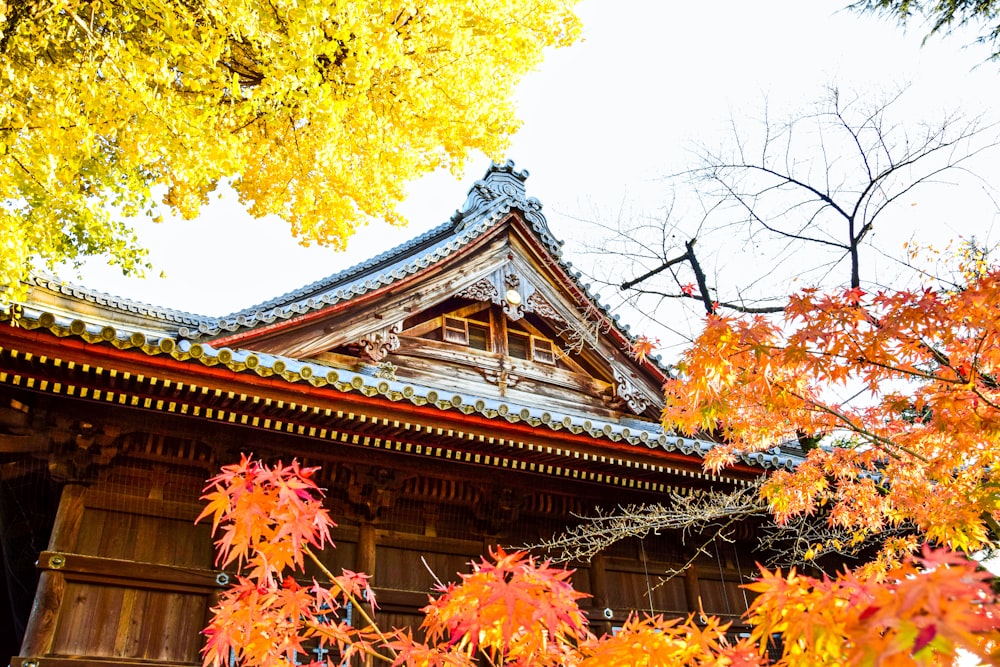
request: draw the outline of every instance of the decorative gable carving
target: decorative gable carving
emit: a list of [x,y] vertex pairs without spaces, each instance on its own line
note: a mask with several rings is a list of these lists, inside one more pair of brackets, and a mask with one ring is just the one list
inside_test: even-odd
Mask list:
[[650,403],[646,396],[618,369],[614,367],[613,372],[616,385],[616,391],[618,398],[624,401],[635,414],[641,414],[646,410]]
[[537,292],[533,292],[525,302],[525,306],[528,312],[533,312],[539,316],[565,325],[566,321],[554,308],[548,301]]
[[458,293],[457,296],[476,301],[490,302],[500,304],[500,293],[489,278],[484,278]]
[[[495,270],[493,273],[461,291],[456,296],[476,301],[493,303],[502,306],[506,315],[514,322],[522,318],[525,313],[532,313],[565,326],[567,323],[565,318],[558,313],[551,303],[540,294],[532,283],[517,272],[510,264]],[[508,295],[517,296],[509,300]]]
[[402,322],[398,322],[372,332],[364,336],[358,341],[362,356],[375,362],[380,362],[389,354],[399,349],[400,343],[398,335],[402,330]]
[[[519,275],[515,273],[507,273],[504,277],[504,294],[503,305],[505,314],[512,320],[515,321],[523,317],[525,311],[524,298],[521,287],[522,281]],[[525,281],[526,288],[529,284]]]

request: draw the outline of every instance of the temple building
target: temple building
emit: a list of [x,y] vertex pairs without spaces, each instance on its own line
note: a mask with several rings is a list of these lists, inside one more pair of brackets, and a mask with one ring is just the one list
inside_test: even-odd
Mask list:
[[[1,623],[15,629],[8,650],[14,667],[200,664],[201,631],[213,598],[233,574],[216,569],[208,525],[195,525],[205,480],[244,454],[320,467],[338,545],[323,554],[328,567],[370,572],[380,600],[379,623],[386,627],[415,624],[437,577],[447,581],[492,547],[533,544],[597,509],[648,502],[670,502],[714,490],[730,490],[794,462],[787,454],[753,454],[718,476],[702,471],[702,458],[714,443],[665,433],[659,422],[667,370],[654,359],[633,356],[634,337],[582,283],[550,231],[539,202],[525,195],[526,175],[509,164],[492,166],[448,221],[411,241],[313,284],[229,316],[205,317],[121,299],[39,276],[33,279],[26,304],[0,321],[0,533],[5,569]],[[680,615],[699,610],[735,619],[747,608],[743,584],[754,566],[752,526],[700,558],[686,574],[661,583],[657,576],[692,559],[691,544],[670,533],[623,541],[587,563],[575,563],[574,585],[593,596],[582,602],[599,633],[635,610]]]

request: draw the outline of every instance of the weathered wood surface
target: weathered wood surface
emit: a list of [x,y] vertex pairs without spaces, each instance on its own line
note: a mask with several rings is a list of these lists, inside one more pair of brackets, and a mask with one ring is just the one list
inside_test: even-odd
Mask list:
[[39,567],[44,570],[57,571],[75,581],[88,581],[98,583],[120,583],[124,579],[134,586],[203,594],[208,590],[218,588],[224,580],[217,571],[176,564],[161,565],[143,562],[46,551],[39,554]]
[[64,575],[59,572],[42,572],[39,578],[39,582],[29,621],[27,625],[21,649],[21,656],[40,656],[48,654],[51,649],[66,589],[66,581]]
[[[501,356],[443,342],[403,338],[398,351],[389,358],[398,367],[397,376],[400,380],[431,386],[444,386],[466,396],[481,396],[533,405],[544,405],[555,412],[585,413],[613,420],[618,414],[607,405],[606,398],[613,394],[612,385],[591,376],[525,360],[505,358],[501,369]],[[507,388],[502,393],[496,378],[505,369],[511,378],[506,382]]]
[[54,656],[78,656],[104,658],[118,658],[196,663],[202,642],[200,632],[206,622],[208,594],[193,594],[80,581],[68,583],[65,606],[61,609],[59,629],[51,650]]
[[201,662],[178,662],[155,660],[141,660],[121,658],[100,658],[75,656],[71,657],[48,657],[40,658],[32,657],[16,656],[11,658],[10,667],[197,667]]
[[359,534],[355,559],[355,571],[367,573],[371,576],[375,576],[377,563],[376,544],[376,530],[374,525],[369,522],[364,522],[359,527]]
[[[53,643],[66,590],[66,581],[63,572],[42,572],[22,645],[22,655],[43,655],[50,651]],[[78,484],[68,484],[63,488],[49,543],[49,549],[59,551],[75,550],[84,508],[85,487]]]
[[149,563],[158,563],[207,568],[211,567],[213,555],[208,525],[196,525],[190,521],[135,514],[124,511],[87,508],[83,518],[83,527],[77,551],[84,554]]
[[[331,307],[332,315],[306,318],[274,330],[253,334],[252,342],[240,342],[240,347],[249,347],[255,350],[297,358],[308,357],[355,341],[373,330],[402,321],[414,313],[430,308],[454,295],[490,273],[499,263],[503,263],[508,242],[506,234],[495,234],[478,240],[474,245],[463,249],[463,254],[469,261],[458,261],[445,267],[440,264],[409,278],[399,281],[390,288],[373,295],[363,295],[353,301],[349,309],[343,310]],[[418,278],[419,287],[411,288]]]
[[[72,484],[65,486],[48,551],[40,553],[38,565],[42,572],[36,607],[21,650],[21,658],[39,659],[39,666],[51,664],[50,660],[72,657],[77,665],[89,660],[142,661],[197,664],[209,599],[222,583],[211,568],[211,543],[206,526],[194,526],[190,518],[190,504],[121,495]],[[144,487],[132,491],[150,491]]]

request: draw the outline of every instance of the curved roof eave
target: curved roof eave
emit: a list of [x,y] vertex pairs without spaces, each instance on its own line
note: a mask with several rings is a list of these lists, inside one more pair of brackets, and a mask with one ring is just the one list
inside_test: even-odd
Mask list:
[[[582,280],[582,274],[562,257],[562,242],[553,236],[538,200],[527,196],[524,184],[528,176],[527,170],[517,170],[511,160],[501,165],[493,163],[482,179],[473,184],[462,207],[446,222],[398,246],[356,265],[283,295],[222,317],[210,317],[129,300],[75,285],[44,275],[32,276],[32,284],[51,293],[56,300],[62,295],[69,299],[90,303],[109,314],[123,314],[138,328],[147,332],[175,334],[178,338],[203,341],[285,321],[351,300],[401,280],[446,259],[505,220],[512,211],[517,211],[544,250],[578,293],[590,302],[612,327],[616,337],[628,345],[636,341],[629,328]],[[670,369],[656,354],[645,360],[659,374],[669,374]],[[72,309],[49,302],[40,307],[73,317]]]
[[[417,384],[375,377],[365,373],[331,368],[314,363],[281,356],[224,347],[217,349],[208,344],[164,336],[152,336],[137,330],[124,329],[67,318],[63,315],[27,307],[17,323],[22,330],[49,334],[59,338],[75,337],[87,343],[112,346],[120,350],[142,353],[151,357],[164,356],[176,361],[198,363],[237,374],[246,372],[291,383],[305,382],[316,388],[324,387],[343,393],[356,393],[369,397],[381,396],[392,402],[407,401],[418,407],[422,406],[498,420],[586,436],[599,440],[704,457],[716,444],[709,441],[668,434],[658,424],[645,428],[633,421],[625,424],[580,414],[569,414],[514,402],[459,394],[443,397],[438,389]],[[776,449],[768,452],[745,453],[739,458],[742,463],[760,469],[793,469],[802,459]]]

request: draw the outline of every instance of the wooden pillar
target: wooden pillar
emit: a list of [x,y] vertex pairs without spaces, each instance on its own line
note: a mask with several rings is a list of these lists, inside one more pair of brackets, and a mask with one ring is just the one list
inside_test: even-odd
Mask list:
[[592,557],[590,563],[589,576],[593,607],[603,609],[608,605],[607,590],[606,561],[604,555],[599,553]]
[[[372,522],[363,520],[359,526],[359,534],[355,559],[355,572],[364,573],[374,578],[376,567],[376,528]],[[372,656],[366,656],[360,658],[360,664],[364,667],[374,667]],[[374,610],[370,605],[365,604],[365,611],[374,619]]]
[[507,355],[508,353],[506,318],[501,310],[496,306],[492,306],[489,311],[489,315],[491,334],[491,342],[492,352],[503,355]]
[[[62,572],[52,568],[48,563],[38,563],[42,569],[34,602],[23,640],[20,655],[24,657],[40,657],[50,653],[66,586],[65,578]],[[51,552],[75,552],[83,512],[85,487],[77,483],[67,483],[63,488],[48,547]]]
[[588,574],[592,598],[593,610],[603,619],[600,623],[600,630],[598,634],[611,632],[610,621],[604,614],[604,610],[608,607],[606,561],[603,554],[599,553],[591,558]]
[[376,565],[376,530],[374,524],[365,520],[359,527],[359,537],[356,550],[355,567],[355,571],[367,574],[374,578]]
[[696,613],[700,619],[702,608],[698,573],[696,566],[692,563],[687,568],[684,573],[684,580],[685,598],[689,611]]

